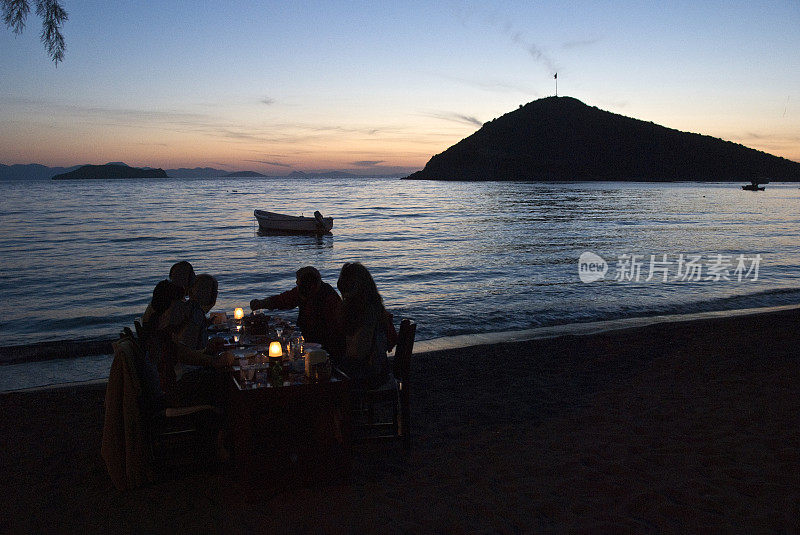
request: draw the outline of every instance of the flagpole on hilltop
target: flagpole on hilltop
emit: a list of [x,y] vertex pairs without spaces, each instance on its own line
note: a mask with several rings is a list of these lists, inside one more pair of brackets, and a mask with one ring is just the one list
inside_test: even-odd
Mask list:
[[557,87],[557,71],[554,75],[555,85],[555,94],[556,98],[558,96]]

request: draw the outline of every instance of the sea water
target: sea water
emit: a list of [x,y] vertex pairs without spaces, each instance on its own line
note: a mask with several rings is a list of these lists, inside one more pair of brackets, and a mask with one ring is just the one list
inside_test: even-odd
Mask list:
[[[410,317],[418,321],[418,340],[628,317],[800,304],[800,189],[797,184],[769,184],[764,192],[743,192],[738,184],[707,183],[545,183],[404,181],[397,179],[327,179],[229,178],[225,179],[148,179],[77,181],[0,181],[0,335],[4,346],[52,340],[109,338],[142,314],[155,286],[176,260],[190,260],[197,273],[211,273],[219,279],[218,310],[227,310],[293,287],[295,269],[313,264],[334,287],[342,263],[359,260],[371,270],[387,307],[397,318]],[[309,216],[316,210],[336,219],[331,236],[260,236],[256,231],[253,209]],[[583,283],[578,262],[583,253],[595,254],[606,263],[605,277]],[[702,270],[686,278],[686,268],[691,258]]]

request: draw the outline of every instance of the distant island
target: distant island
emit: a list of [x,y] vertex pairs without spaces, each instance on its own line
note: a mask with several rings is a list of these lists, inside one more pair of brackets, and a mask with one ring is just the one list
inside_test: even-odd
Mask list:
[[422,170],[409,175],[406,179],[480,181],[748,181],[755,180],[800,181],[800,163],[796,162],[714,137],[684,132],[601,110],[570,97],[549,97],[534,101],[483,125],[478,131],[439,154],[433,156]]
[[132,167],[126,165],[120,162],[115,162],[104,165],[84,165],[72,171],[55,175],[52,180],[94,179],[116,179],[139,178],[167,178],[166,172],[162,169],[148,169]]
[[[234,172],[208,167],[168,169],[164,170],[168,178],[188,179],[205,178],[260,178],[273,179],[277,178],[300,179],[345,179],[352,178],[356,179],[371,178],[403,178],[407,173],[398,172],[386,174],[360,174],[337,170],[307,173],[300,171],[294,171],[285,176],[277,176],[265,175],[251,171],[238,171]],[[0,180],[46,180],[61,174],[67,174],[85,166],[57,167],[49,167],[39,164],[14,164],[10,165],[0,164]],[[105,165],[120,165],[128,167],[124,162],[110,162]],[[139,168],[145,170],[156,170],[146,166]]]

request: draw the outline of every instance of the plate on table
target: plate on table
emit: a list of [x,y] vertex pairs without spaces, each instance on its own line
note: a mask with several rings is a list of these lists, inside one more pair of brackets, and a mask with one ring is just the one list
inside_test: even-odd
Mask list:
[[255,357],[256,353],[253,349],[249,348],[239,348],[231,350],[236,359],[247,358],[249,359]]

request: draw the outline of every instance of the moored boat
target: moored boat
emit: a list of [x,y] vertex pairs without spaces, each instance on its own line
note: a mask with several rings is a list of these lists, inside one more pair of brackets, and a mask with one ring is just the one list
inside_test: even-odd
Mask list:
[[285,233],[313,233],[322,234],[330,232],[333,226],[333,218],[329,217],[323,217],[319,211],[314,211],[314,217],[298,216],[294,216],[282,214],[261,210],[254,210],[254,215],[258,222],[260,231],[268,233],[272,232]]
[[753,180],[750,184],[741,186],[743,190],[752,191],[764,191],[766,187],[759,187],[759,184],[765,184],[770,181],[765,181]]

